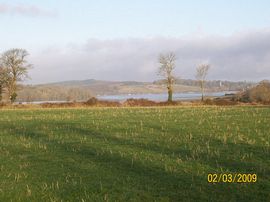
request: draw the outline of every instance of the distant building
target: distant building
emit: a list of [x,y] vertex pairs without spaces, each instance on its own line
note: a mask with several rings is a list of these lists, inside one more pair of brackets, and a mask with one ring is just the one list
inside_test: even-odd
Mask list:
[[222,87],[223,83],[222,85],[222,81],[219,82],[219,87]]

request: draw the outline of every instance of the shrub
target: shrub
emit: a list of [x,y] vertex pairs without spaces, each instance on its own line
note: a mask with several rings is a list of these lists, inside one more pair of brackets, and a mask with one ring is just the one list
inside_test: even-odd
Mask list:
[[214,104],[217,105],[223,106],[230,105],[236,105],[237,103],[238,102],[227,99],[221,99],[223,98],[214,100]]
[[136,99],[130,98],[132,99],[128,99],[122,104],[125,106],[157,106],[157,103],[153,101],[145,99]]
[[84,105],[89,106],[93,106],[108,107],[118,107],[122,105],[119,102],[115,101],[99,100],[97,98],[93,97],[91,98],[85,102],[84,101]]
[[130,98],[132,99],[128,99],[122,104],[125,106],[172,106],[179,105],[182,103],[178,101],[170,101],[160,102],[156,102],[151,100],[145,99],[136,99]]
[[213,100],[208,98],[209,99],[204,100],[203,104],[208,105],[213,105],[214,104]]
[[0,108],[7,106],[8,105],[2,102],[0,102]]
[[91,98],[84,103],[87,105],[96,105],[98,103],[98,99],[94,97]]
[[164,102],[160,102],[156,104],[159,106],[174,106],[183,104],[179,101],[166,101]]
[[247,90],[243,93],[238,96],[239,101],[244,102],[255,102],[265,104],[269,104],[270,102],[270,85],[269,81],[262,81],[256,86],[252,88]]

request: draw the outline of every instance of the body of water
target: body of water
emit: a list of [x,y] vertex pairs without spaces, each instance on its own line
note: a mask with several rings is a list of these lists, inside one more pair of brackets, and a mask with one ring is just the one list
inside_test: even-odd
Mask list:
[[[163,93],[161,94],[133,94],[113,95],[109,95],[97,96],[97,99],[102,100],[115,101],[119,101],[121,102],[131,98],[136,99],[146,99],[156,101],[167,101],[168,95],[167,93]],[[188,93],[174,93],[173,96],[173,100],[178,101],[193,100],[197,100],[201,99],[201,93],[197,93],[192,92]],[[235,91],[225,91],[223,92],[205,93],[205,98],[210,97],[221,97],[225,95],[225,94],[236,93]],[[68,101],[35,101],[31,102],[17,102],[14,104],[20,104],[18,103],[25,104],[33,104],[52,103],[65,103]]]
[[[162,93],[164,94],[132,94],[114,95],[109,95],[99,96],[97,97],[98,99],[116,101],[122,101],[133,98],[135,99],[139,99],[144,98],[142,99],[147,99],[155,101],[166,101],[168,97],[168,94],[166,93]],[[190,100],[201,99],[201,93],[197,93],[192,92],[188,93],[174,93],[173,96],[173,100]],[[225,92],[219,92],[209,93],[205,93],[205,97],[219,97],[223,96],[228,93],[234,93],[236,92],[227,91]]]

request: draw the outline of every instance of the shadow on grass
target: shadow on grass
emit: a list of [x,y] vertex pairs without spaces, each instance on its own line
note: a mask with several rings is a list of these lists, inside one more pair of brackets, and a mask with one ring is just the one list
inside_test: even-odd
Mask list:
[[[175,159],[176,157],[180,157],[184,160],[188,161],[193,160],[203,164],[206,164],[215,169],[223,168],[233,172],[264,172],[260,174],[267,174],[267,170],[269,173],[269,162],[270,150],[265,147],[255,145],[240,143],[236,143],[236,144],[229,142],[225,144],[219,139],[214,138],[210,140],[211,145],[212,145],[210,150],[219,150],[219,156],[212,154],[210,156],[206,149],[202,151],[198,154],[194,156],[192,149],[181,148],[181,145],[173,148],[169,148],[165,145],[161,146],[152,142],[143,143],[132,140],[114,136],[112,131],[112,134],[107,134],[91,128],[84,129],[86,128],[77,127],[76,124],[68,124],[70,130],[82,135],[86,135],[90,137],[98,140],[103,141],[103,145],[110,144],[117,145],[128,148],[131,148],[144,151],[153,152],[159,154],[166,155],[171,158]],[[204,142],[209,142],[209,138],[206,136],[200,136],[201,140],[196,143],[204,146]],[[61,128],[65,128],[65,124],[55,123],[55,126],[61,126]],[[65,133],[71,131],[62,131]],[[246,160],[243,158],[247,158]]]
[[[64,140],[61,144],[57,138],[48,139],[46,135],[46,131],[37,131],[27,127],[22,134],[19,128],[14,127],[12,128],[8,125],[3,126],[10,129],[10,135],[19,136],[21,134],[31,139],[37,143],[42,141],[56,147],[54,154],[57,156],[63,156],[63,158],[73,157],[77,163],[69,163],[65,165],[72,171],[80,173],[86,177],[89,170],[81,168],[79,162],[84,161],[90,161],[96,164],[105,172],[109,172],[112,176],[106,178],[107,182],[103,185],[108,187],[114,186],[114,182],[117,178],[124,182],[127,178],[133,179],[125,186],[132,189],[133,194],[138,194],[138,199],[151,199],[160,198],[167,199],[171,201],[196,200],[207,200],[213,197],[217,200],[221,201],[234,200],[255,199],[263,201],[268,197],[269,182],[265,187],[261,184],[257,185],[251,185],[250,187],[233,185],[219,184],[218,187],[206,183],[207,178],[193,173],[169,172],[165,170],[162,163],[158,165],[138,159],[133,161],[131,157],[113,151],[112,153],[97,146],[103,146],[109,144],[120,146],[123,152],[128,148],[138,151],[146,151],[165,154],[172,158],[178,155],[187,157],[186,161],[193,158],[191,150],[178,148],[176,149],[171,149],[167,147],[163,147],[153,143],[142,144],[137,142],[113,136],[113,134],[104,134],[99,131],[89,128],[82,128],[78,127],[74,124],[65,124],[58,122],[53,123],[44,121],[39,124],[49,125],[48,130],[54,130],[57,126],[62,136],[69,134],[86,136],[92,137],[96,144],[82,144],[77,140]],[[233,144],[229,143],[224,148],[219,158],[213,157],[207,157],[207,153],[200,153],[194,159],[194,161],[211,167],[217,170],[222,167],[231,171],[240,172],[249,172],[258,170],[262,168],[262,161],[267,160],[262,148],[257,146],[244,144]],[[246,162],[239,162],[236,157],[232,160],[228,159],[228,154],[232,157],[235,152],[239,150],[253,152],[253,158],[258,160],[257,165],[254,161]],[[216,147],[220,147],[225,146],[219,139],[215,139],[211,142],[216,144]],[[269,167],[261,174],[266,177],[269,172]],[[79,149],[71,150],[78,146]],[[51,163],[47,160],[48,165]],[[267,165],[267,161],[263,166]]]

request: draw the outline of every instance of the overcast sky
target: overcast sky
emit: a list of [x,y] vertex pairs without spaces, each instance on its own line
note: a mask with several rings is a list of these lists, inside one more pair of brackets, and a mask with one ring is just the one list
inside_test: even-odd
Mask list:
[[90,79],[151,81],[159,78],[156,73],[158,66],[158,54],[170,51],[176,52],[177,58],[177,64],[176,75],[182,78],[194,78],[196,65],[202,62],[207,62],[211,64],[209,79],[242,80],[255,80],[270,79],[270,2],[266,0],[206,0],[202,1],[188,0],[138,0],[134,1],[120,0],[101,0],[97,1],[87,0],[45,0],[12,0],[6,1],[0,0],[0,23],[1,27],[0,52],[13,48],[24,48],[30,53],[29,60],[35,67],[30,72],[32,79],[29,83],[41,83],[68,80]]

